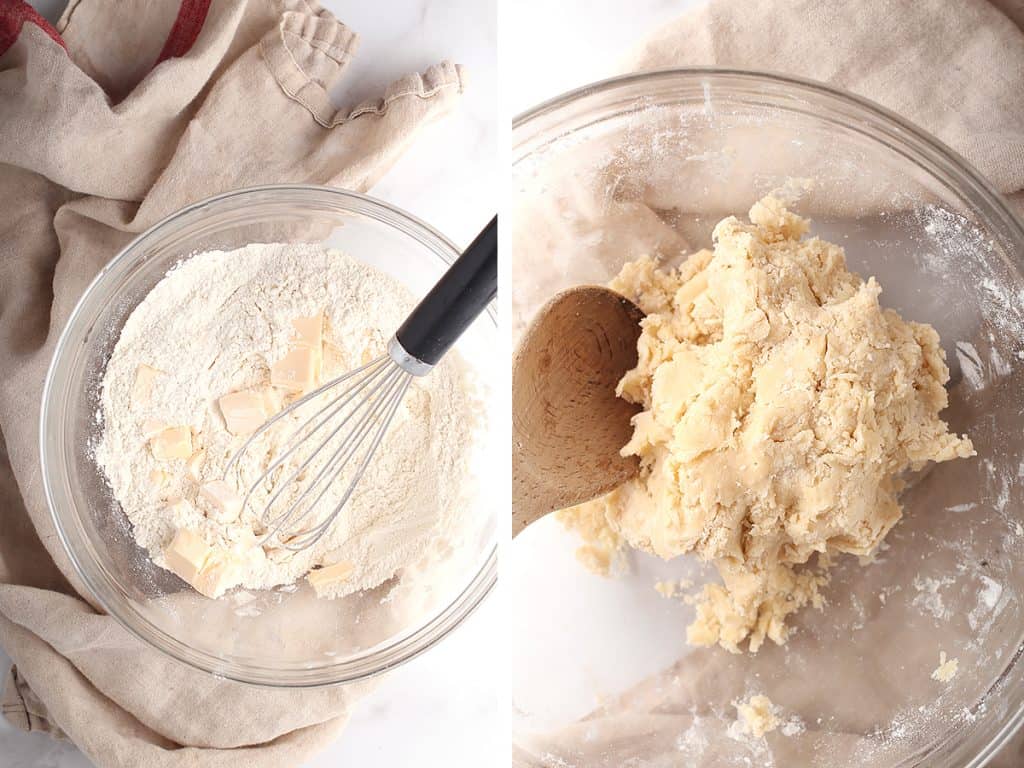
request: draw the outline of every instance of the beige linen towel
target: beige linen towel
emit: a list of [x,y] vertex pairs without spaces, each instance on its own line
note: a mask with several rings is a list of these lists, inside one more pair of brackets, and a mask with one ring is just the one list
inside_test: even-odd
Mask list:
[[97,271],[133,236],[186,203],[234,188],[269,182],[313,182],[365,191],[387,170],[423,126],[451,111],[462,93],[462,70],[447,62],[394,82],[380,98],[344,113],[333,107],[328,91],[355,52],[356,35],[309,0],[73,0],[55,30],[20,1],[0,0],[0,433],[0,644],[15,661],[2,700],[3,713],[18,727],[68,735],[99,766],[295,766],[335,737],[364,685],[309,691],[272,691],[214,679],[146,647],[92,605],[58,542],[42,493],[37,448],[40,391],[53,346],[75,302]]
[[[1024,0],[857,0],[783,0],[709,0],[658,31],[631,52],[620,72],[687,66],[712,65],[785,73],[822,81],[876,101],[925,128],[960,152],[1021,208],[1024,193]],[[516,739],[513,765],[550,768],[617,768],[625,764],[641,766],[807,765],[810,753],[820,760],[813,765],[871,764],[860,729],[827,734],[808,724],[806,733],[773,740],[771,751],[729,737],[720,718],[706,716],[709,702],[729,707],[725,692],[745,688],[727,654],[715,649],[693,653],[665,672],[642,682],[572,726],[555,733]],[[546,201],[527,201],[531,253],[545,253],[542,247],[580,250],[574,264],[581,274],[590,263],[594,279],[607,279],[607,262],[621,263],[622,252],[677,253],[681,247],[680,236],[646,205],[633,200],[618,208],[608,205],[604,187],[582,188],[566,173],[556,207]],[[856,724],[858,712],[868,710],[887,682],[904,684],[894,669],[877,674],[863,659],[839,659],[834,669],[794,670],[793,700],[799,700],[800,678],[848,673],[839,689],[859,692],[835,704],[841,721]],[[1019,735],[991,764],[996,768],[1016,768],[1024,763],[1024,735]],[[613,233],[606,238],[587,238],[590,233],[608,227]],[[601,247],[615,252],[604,262]],[[781,658],[777,648],[760,651]],[[879,645],[900,640],[882,636]],[[964,624],[964,642],[971,635]]]
[[962,154],[1002,192],[1021,201],[1024,187],[1024,30],[1024,0],[915,0],[909,3],[902,0],[795,0],[771,3],[748,0],[714,0],[660,29],[627,58],[623,72],[683,66],[714,65],[784,73],[817,80],[871,99],[919,125]]

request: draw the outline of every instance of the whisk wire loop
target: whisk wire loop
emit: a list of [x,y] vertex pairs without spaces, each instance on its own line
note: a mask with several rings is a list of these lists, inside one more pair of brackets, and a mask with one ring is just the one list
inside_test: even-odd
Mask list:
[[[346,490],[333,509],[318,525],[308,531],[300,533],[292,538],[284,547],[294,550],[300,550],[311,546],[322,537],[333,524],[354,492],[358,483],[373,457],[387,430],[411,383],[412,375],[404,372],[399,377],[390,396],[382,398],[381,402],[387,402],[383,416],[378,425],[373,439],[365,453],[362,461],[350,480]],[[344,469],[344,464],[340,464],[333,473],[328,483],[311,507],[315,507],[327,490],[335,481]],[[367,428],[356,441],[356,449],[372,430]]]
[[[379,367],[385,367],[390,358],[386,355],[382,355],[366,364],[350,371],[326,383],[302,397],[277,414],[266,421],[250,435],[239,449],[233,455],[225,467],[224,474],[226,478],[242,456],[257,438],[266,432],[282,419],[287,417],[303,405],[330,390],[368,370]],[[321,411],[331,407],[334,401],[327,403]]]
[[[261,487],[271,491],[258,516],[265,529],[260,544],[273,542],[276,547],[299,551],[311,546],[327,532],[351,497],[396,413],[414,377],[390,355],[386,354],[327,383],[297,400],[252,433],[228,462],[224,474],[225,480],[244,454],[255,447],[259,438],[287,417],[295,418],[304,406],[316,409],[295,427],[280,444],[282,449],[247,488],[242,500],[243,510],[251,505],[255,494]],[[354,463],[355,467],[340,498],[326,516],[314,515],[315,525],[304,531],[303,524],[321,504],[343,474]],[[275,514],[284,494],[297,488],[299,493],[287,501],[287,506]],[[306,472],[312,472],[312,478],[306,483]],[[323,463],[311,470],[317,460]]]
[[[408,375],[395,366],[375,385],[366,398],[362,399],[310,454],[295,472],[280,484],[280,489],[267,504],[264,516],[266,524],[271,528],[266,537],[271,538],[287,526],[293,530],[298,529],[302,522],[324,497],[338,477],[344,470],[380,417],[392,403],[396,391],[404,391],[400,381]],[[344,436],[311,481],[283,512],[266,521],[281,490],[292,486],[306,466],[318,456],[323,454],[345,426],[357,413],[362,413],[355,424]],[[313,501],[296,517],[301,505],[323,483],[323,487]],[[306,532],[301,532],[297,535],[288,537],[293,540],[305,536]],[[322,483],[329,474],[328,482]],[[354,479],[358,481],[359,472]]]
[[[246,502],[253,492],[270,477],[273,472],[286,461],[324,425],[340,412],[364,389],[389,367],[385,366],[366,378],[305,422],[291,434],[284,444],[294,443],[284,453],[272,462],[249,489],[246,495]],[[276,484],[276,489],[266,504],[264,518],[282,493],[303,474],[317,457],[352,418],[356,416],[362,409],[389,380],[394,378],[394,370],[389,372],[370,389],[368,396],[358,401],[355,406],[302,462],[282,481]],[[331,413],[323,419],[314,428],[304,435],[304,431],[310,422],[318,415],[331,406]],[[327,462],[333,461],[336,457],[336,452]],[[277,518],[269,522],[272,527]],[[299,434],[304,436],[297,440]]]
[[[497,221],[496,216],[412,311],[387,344],[387,353],[345,374],[331,380],[287,406],[255,430],[228,461],[223,476],[227,482],[243,457],[255,447],[267,452],[275,448],[256,441],[285,420],[301,424],[278,443],[276,452],[257,478],[245,489],[241,510],[249,509],[257,491],[264,488],[270,497],[258,513],[264,545],[274,538],[274,546],[298,551],[312,546],[328,531],[350,499],[396,415],[414,377],[427,375],[493,298],[497,290]],[[313,513],[347,470],[352,469],[344,490],[326,517]],[[314,411],[308,418],[300,418],[299,411],[309,404]],[[275,506],[285,498],[288,506],[276,515]],[[301,527],[312,513],[314,524],[308,530]],[[307,482],[307,473],[312,475],[311,483],[299,489],[298,484]]]

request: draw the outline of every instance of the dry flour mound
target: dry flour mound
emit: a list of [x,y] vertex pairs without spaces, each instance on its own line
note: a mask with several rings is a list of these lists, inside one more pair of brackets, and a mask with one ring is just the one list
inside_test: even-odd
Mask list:
[[[273,488],[261,489],[236,520],[222,523],[199,494],[201,485],[224,477],[226,463],[246,438],[229,432],[218,400],[229,393],[254,389],[281,395],[268,388],[270,367],[288,353],[295,339],[294,319],[324,313],[323,382],[383,354],[389,338],[415,304],[415,298],[398,281],[341,253],[306,244],[253,244],[235,251],[200,253],[169,272],[128,318],[110,360],[102,383],[102,436],[94,454],[132,526],[134,537],[158,565],[168,566],[163,553],[181,529],[199,534],[204,545],[233,554],[231,576],[214,591],[218,594],[235,585],[258,589],[294,582],[316,566],[340,564],[347,577],[321,591],[333,597],[376,586],[417,561],[453,533],[467,505],[467,474],[476,405],[468,390],[462,364],[453,351],[428,376],[414,380],[360,484],[330,531],[311,549],[295,552],[262,543],[263,527],[256,515]],[[147,438],[154,424],[188,427],[200,461],[156,458]],[[273,431],[228,480],[238,489],[255,479],[280,447],[282,432]],[[330,509],[346,486],[337,481],[322,503]],[[139,391],[139,369],[151,371],[142,398]]]

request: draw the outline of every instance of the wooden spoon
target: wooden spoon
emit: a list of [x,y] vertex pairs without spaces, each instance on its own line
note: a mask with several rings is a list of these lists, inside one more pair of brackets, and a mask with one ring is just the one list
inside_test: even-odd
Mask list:
[[513,389],[513,536],[547,513],[593,499],[617,487],[637,474],[639,466],[637,457],[622,457],[618,451],[629,441],[632,430],[630,420],[641,408],[616,396],[615,387],[624,374],[638,363],[637,343],[643,313],[634,303],[612,291],[598,286],[579,286],[560,293],[541,309],[523,337],[513,359],[512,385]]

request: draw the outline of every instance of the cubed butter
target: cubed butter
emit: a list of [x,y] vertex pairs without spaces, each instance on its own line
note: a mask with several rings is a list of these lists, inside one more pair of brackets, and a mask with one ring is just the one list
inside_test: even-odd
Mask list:
[[262,546],[261,547],[258,542],[248,546],[240,544],[236,544],[231,547],[231,553],[238,563],[252,569],[258,570],[264,567],[267,559],[266,554]]
[[304,346],[298,346],[290,349],[288,353],[280,360],[271,366],[271,384],[291,392],[308,392],[314,388],[317,361],[314,351]]
[[260,390],[260,394],[263,400],[265,410],[268,417],[277,414],[284,406],[284,399],[280,391],[272,386],[265,386]]
[[150,438],[150,447],[153,455],[157,460],[188,459],[193,452],[191,428],[185,426],[167,428]]
[[199,534],[192,530],[184,528],[178,530],[170,544],[164,551],[164,556],[167,568],[189,583],[193,585],[212,553],[212,549]]
[[238,518],[242,507],[242,499],[230,485],[225,480],[215,480],[200,485],[199,497],[205,504],[205,509],[210,517],[222,523],[232,522]]
[[347,561],[342,561],[332,565],[310,571],[307,576],[307,580],[312,585],[318,596],[323,596],[330,586],[347,580],[354,571],[354,564]]
[[192,583],[193,587],[204,596],[215,599],[219,597],[228,589],[240,581],[240,576],[238,564],[230,555],[219,549],[212,552]]
[[292,323],[297,335],[294,346],[305,346],[317,352],[320,351],[323,339],[323,331],[324,317],[322,311],[311,317],[301,317],[293,319]]
[[163,372],[146,364],[140,364],[137,369],[136,374],[131,393],[131,400],[132,406],[136,408],[145,406],[150,404],[153,387],[156,380]]
[[251,390],[245,390],[231,393],[220,398],[218,402],[228,430],[235,435],[248,435],[255,431],[266,421],[268,414],[266,406],[266,401],[262,394]]
[[202,467],[205,461],[206,453],[206,449],[198,449],[189,458],[186,463],[186,469],[188,474],[192,481],[198,483],[201,478],[201,473]]

